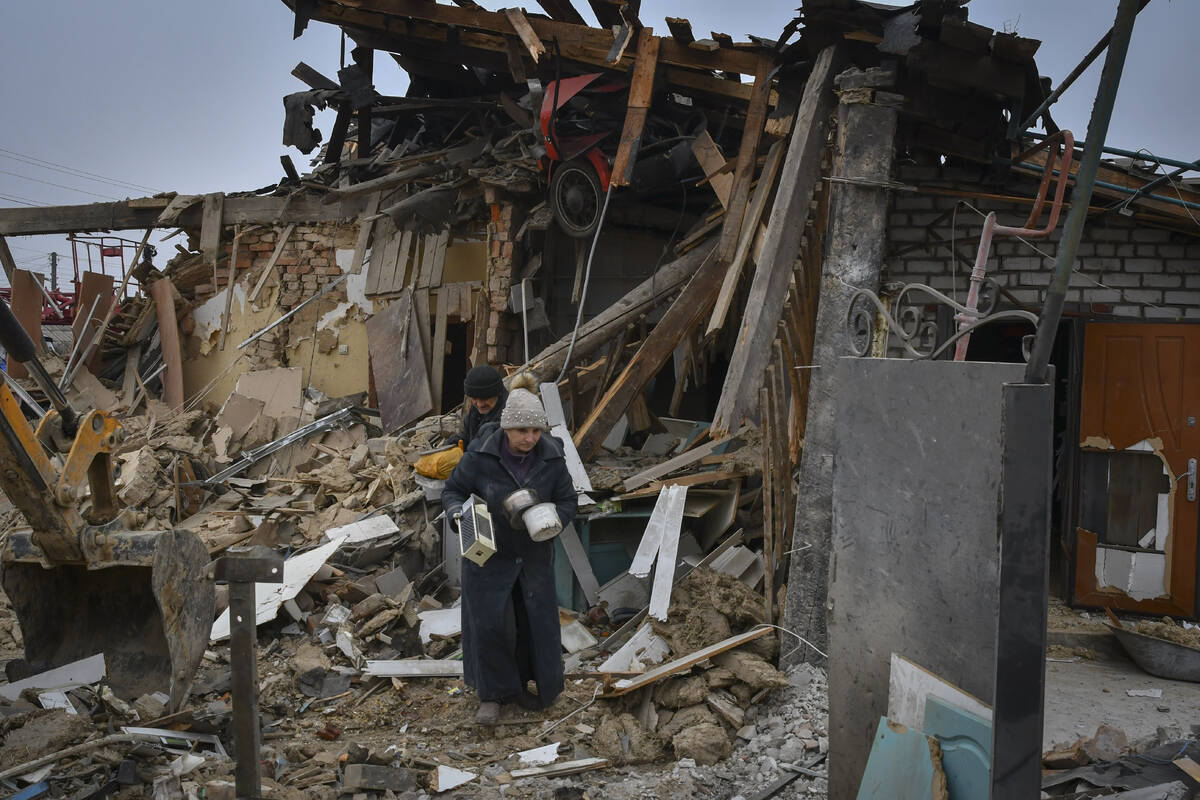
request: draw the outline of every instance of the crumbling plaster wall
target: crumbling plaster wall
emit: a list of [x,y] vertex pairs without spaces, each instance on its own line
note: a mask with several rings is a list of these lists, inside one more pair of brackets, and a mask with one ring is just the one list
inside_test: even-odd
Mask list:
[[[1150,227],[1113,212],[1088,223],[1078,250],[1079,271],[1072,275],[1066,302],[1094,305],[1094,313],[1156,321],[1200,319],[1200,239],[1177,232]],[[963,199],[984,213],[995,211],[1001,224],[1019,225],[1025,221],[1030,206],[1001,202],[985,197],[955,197],[895,191],[888,219],[888,253],[882,280],[909,283],[924,283],[948,294],[956,288],[960,303],[965,299],[970,269],[961,261],[953,262],[946,247],[928,238],[928,226],[948,243],[956,235],[958,252],[973,261],[983,218],[966,205],[959,206],[953,230],[950,216],[933,224]],[[1022,303],[1040,311],[1054,265],[1066,210],[1050,239],[1031,242],[1050,257],[1044,257],[1025,244],[1012,238],[996,239],[987,273]],[[1034,197],[1036,183],[1032,180],[1013,181],[1005,187],[981,186],[978,170],[907,166],[899,168],[895,179],[903,184],[951,186],[967,191]],[[896,252],[923,242],[929,243],[899,256]]]
[[[240,374],[280,366],[300,366],[304,371],[303,382],[333,397],[368,391],[369,375],[364,321],[373,306],[361,293],[365,274],[353,275],[343,284],[249,346],[244,359],[237,345],[341,276],[350,265],[359,225],[297,225],[284,244],[274,269],[276,277],[270,278],[255,303],[247,297],[272,256],[283,228],[263,227],[243,233],[239,240],[231,318],[224,349],[219,349],[220,325],[224,308],[228,259],[221,262],[216,287],[210,282],[195,286],[196,307],[184,344],[184,392],[189,399],[212,383],[205,402],[219,406],[233,389]],[[231,256],[233,230],[226,229],[221,255]],[[314,340],[318,350],[315,358],[312,353]]]

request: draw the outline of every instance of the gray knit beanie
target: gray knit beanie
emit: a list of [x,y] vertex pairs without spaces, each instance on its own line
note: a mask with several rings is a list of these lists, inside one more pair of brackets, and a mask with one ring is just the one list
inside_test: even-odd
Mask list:
[[501,429],[530,428],[538,428],[545,430],[549,428],[546,414],[539,398],[528,390],[517,388],[510,392],[500,419],[500,425]]

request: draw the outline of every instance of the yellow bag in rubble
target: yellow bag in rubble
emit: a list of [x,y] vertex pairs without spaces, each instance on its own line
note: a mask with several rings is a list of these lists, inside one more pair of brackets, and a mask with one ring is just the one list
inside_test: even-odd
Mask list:
[[456,445],[448,449],[424,455],[416,463],[414,468],[417,473],[428,478],[443,480],[448,478],[463,455],[460,445]]

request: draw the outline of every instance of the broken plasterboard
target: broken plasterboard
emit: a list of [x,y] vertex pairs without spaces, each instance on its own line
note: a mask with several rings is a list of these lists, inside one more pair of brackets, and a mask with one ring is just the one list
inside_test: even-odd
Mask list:
[[1101,546],[1096,547],[1095,571],[1098,588],[1112,587],[1120,590],[1136,601],[1159,597],[1166,594],[1165,582],[1166,554],[1157,552],[1134,552],[1127,550]]
[[438,765],[436,772],[431,776],[431,788],[438,793],[459,787],[475,779],[477,774],[442,765]]
[[103,654],[98,654],[37,674],[13,683],[0,685],[0,697],[10,701],[16,701],[24,689],[47,690],[63,690],[98,682],[106,676],[106,667]]
[[553,426],[550,432],[562,445],[564,452],[564,456],[576,493],[582,493],[591,492],[593,489],[583,464],[576,449],[572,438],[566,426],[561,424]]
[[278,419],[288,417],[300,419],[302,409],[302,369],[294,367],[280,367],[245,373],[239,377],[234,391],[244,397],[259,399],[264,403],[263,414]]
[[429,643],[433,635],[446,636],[452,636],[460,634],[462,630],[461,611],[460,607],[445,609],[438,609],[421,612],[417,615],[420,620],[420,637],[423,644]]
[[521,765],[531,767],[542,766],[553,763],[557,760],[560,743],[555,742],[548,745],[519,752],[518,755]]
[[569,653],[574,653],[597,645],[598,641],[591,633],[579,620],[575,619],[569,623],[560,627],[562,647]]
[[728,550],[712,562],[710,566],[714,571],[727,574],[740,580],[752,588],[756,586],[765,574],[765,567],[761,554],[741,545]]
[[[277,584],[255,583],[256,625],[260,625],[274,619],[283,603],[296,597],[308,582],[343,543],[343,539],[338,538],[316,548],[294,556],[284,561],[283,583]],[[224,640],[230,636],[230,614],[227,608],[214,623],[210,637],[214,641]]]
[[342,537],[347,545],[369,541],[398,532],[399,528],[393,520],[384,513],[379,515],[338,527],[332,528],[325,532],[324,537],[325,542]]
[[635,672],[644,671],[648,666],[660,664],[670,652],[667,642],[655,633],[650,624],[646,623],[639,628],[627,642],[600,665],[597,671],[604,672]]
[[645,578],[638,578],[626,572],[620,574],[599,588],[597,594],[601,602],[606,602],[610,613],[619,609],[642,609],[647,605],[650,596],[649,581]]
[[979,699],[917,664],[893,652],[890,666],[887,719],[915,730],[924,730],[924,719],[927,697],[936,697],[988,721],[992,721],[992,709]]
[[629,574],[642,578],[648,576],[665,538],[668,529],[674,530],[677,538],[683,516],[687,493],[687,486],[669,485],[661,489],[637,550],[628,569]]

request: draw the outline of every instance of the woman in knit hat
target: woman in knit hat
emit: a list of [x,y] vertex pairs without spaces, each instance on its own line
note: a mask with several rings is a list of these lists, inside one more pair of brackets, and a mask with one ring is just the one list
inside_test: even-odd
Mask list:
[[[482,567],[467,559],[462,560],[462,641],[465,682],[477,690],[480,702],[475,721],[486,726],[498,723],[502,703],[517,703],[528,709],[548,708],[563,690],[563,669],[557,597],[553,569],[553,540],[534,542],[526,531],[512,528],[502,507],[503,499],[519,488],[534,489],[542,502],[553,502],[564,526],[571,522],[577,512],[577,496],[565,463],[561,443],[545,433],[548,419],[538,397],[526,389],[516,388],[509,393],[497,430],[493,426],[467,451],[447,481],[441,499],[448,513],[455,513],[472,493],[485,502],[491,514],[496,551]],[[530,681],[536,686],[536,693],[529,690]]]

